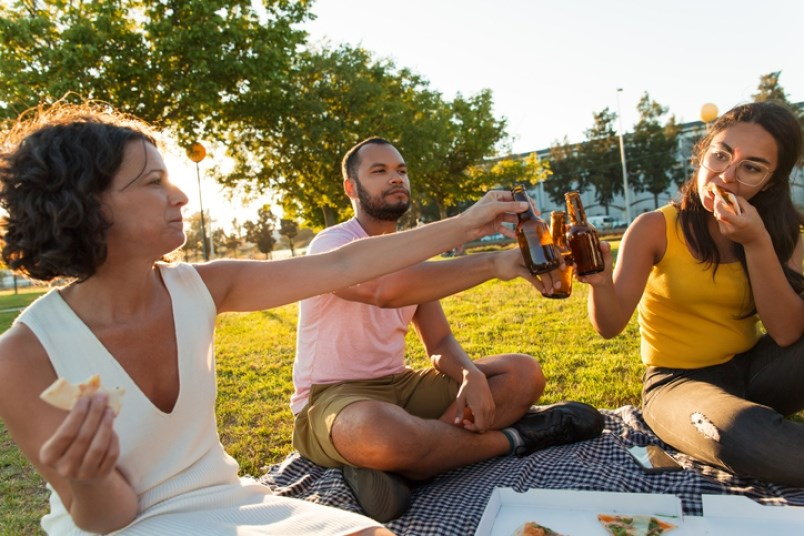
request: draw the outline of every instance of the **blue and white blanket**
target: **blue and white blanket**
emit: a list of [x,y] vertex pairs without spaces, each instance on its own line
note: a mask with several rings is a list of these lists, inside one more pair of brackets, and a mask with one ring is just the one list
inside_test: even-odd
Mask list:
[[[702,515],[702,494],[725,494],[744,495],[763,504],[804,506],[804,489],[788,487],[737,477],[721,470],[696,462],[687,456],[676,453],[661,442],[646,425],[638,408],[626,406],[613,410],[601,410],[605,418],[605,428],[602,435],[594,440],[542,450],[525,457],[500,457],[444,473],[426,484],[413,488],[411,509],[404,515],[386,525],[399,536],[454,535],[473,534],[480,520],[494,487],[510,487],[520,492],[531,488],[673,494],[680,497],[684,515]],[[270,467],[260,480],[269,486],[279,495],[296,497],[357,512],[362,512],[338,469],[325,469],[306,460],[294,453],[279,464]],[[626,450],[632,446],[654,444],[662,446],[684,467],[684,471],[648,475],[641,472]]]

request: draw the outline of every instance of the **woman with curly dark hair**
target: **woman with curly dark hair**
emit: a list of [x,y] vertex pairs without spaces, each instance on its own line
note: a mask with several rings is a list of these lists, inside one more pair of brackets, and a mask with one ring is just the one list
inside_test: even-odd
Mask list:
[[[0,141],[0,204],[8,213],[2,256],[10,267],[38,279],[70,278],[70,282],[36,300],[0,338],[0,417],[23,453],[43,476],[51,489],[51,511],[41,523],[50,534],[110,533],[120,530],[129,534],[391,534],[377,522],[350,512],[272,495],[268,488],[238,476],[238,465],[223,449],[215,426],[214,318],[220,312],[262,310],[341,288],[417,263],[461,243],[496,231],[511,233],[501,224],[527,205],[511,201],[510,192],[491,192],[460,216],[410,231],[357,241],[332,252],[272,262],[219,260],[197,265],[161,262],[161,258],[184,244],[182,209],[188,197],[171,182],[153,135],[142,122],[90,104],[78,106],[56,105],[19,121]],[[79,398],[68,411],[48,405],[37,396],[59,378],[75,384],[97,374],[102,385],[126,390],[118,413],[106,391]]]
[[784,105],[770,101],[739,105],[717,119],[695,149],[696,174],[682,186],[681,201],[639,216],[624,235],[614,270],[609,252],[605,272],[579,279],[590,284],[588,308],[593,326],[606,338],[620,334],[638,305],[642,360],[647,365],[643,389],[643,414],[648,424],[663,441],[703,462],[713,464],[733,472],[781,484],[804,486],[804,424],[783,418],[804,409],[804,279],[802,269],[801,215],[792,204],[790,177],[800,163],[802,151],[802,128],[795,115]]

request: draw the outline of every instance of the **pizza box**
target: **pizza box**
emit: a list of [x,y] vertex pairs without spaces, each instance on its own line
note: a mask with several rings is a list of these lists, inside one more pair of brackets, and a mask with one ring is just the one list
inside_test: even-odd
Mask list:
[[534,489],[519,493],[510,488],[494,488],[474,536],[511,536],[517,528],[527,521],[533,521],[565,535],[604,536],[609,534],[597,518],[597,514],[642,514],[651,515],[678,526],[670,534],[676,536],[697,533],[689,530],[684,526],[680,499],[674,495],[668,494],[625,493],[570,490]]
[[775,535],[804,535],[804,507],[788,506],[768,506],[762,505],[744,496],[712,495],[702,495],[703,516],[686,516],[684,526],[695,530],[699,534],[732,536],[764,534]]

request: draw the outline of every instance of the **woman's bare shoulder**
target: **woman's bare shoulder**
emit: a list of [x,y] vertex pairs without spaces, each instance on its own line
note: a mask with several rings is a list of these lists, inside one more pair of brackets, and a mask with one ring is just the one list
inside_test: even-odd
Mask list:
[[16,323],[0,336],[0,417],[4,413],[4,409],[15,402],[21,400],[30,399],[32,392],[36,396],[56,379],[56,374],[44,349],[37,338],[28,327],[21,323]]

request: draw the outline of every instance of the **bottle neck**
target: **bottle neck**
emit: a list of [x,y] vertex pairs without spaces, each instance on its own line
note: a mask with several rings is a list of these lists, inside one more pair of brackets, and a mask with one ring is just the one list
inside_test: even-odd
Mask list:
[[550,226],[553,243],[560,249],[567,249],[568,247],[566,243],[566,218],[564,213],[559,214],[553,213],[551,216],[551,226]]
[[521,187],[516,187],[512,190],[512,194],[515,201],[525,202],[528,203],[528,208],[524,211],[517,214],[519,221],[525,221],[533,219],[537,219],[537,217],[531,206],[529,198],[525,190]]
[[579,195],[573,195],[568,197],[567,198],[567,206],[569,213],[569,217],[572,224],[582,224],[586,225],[588,224],[583,205]]

